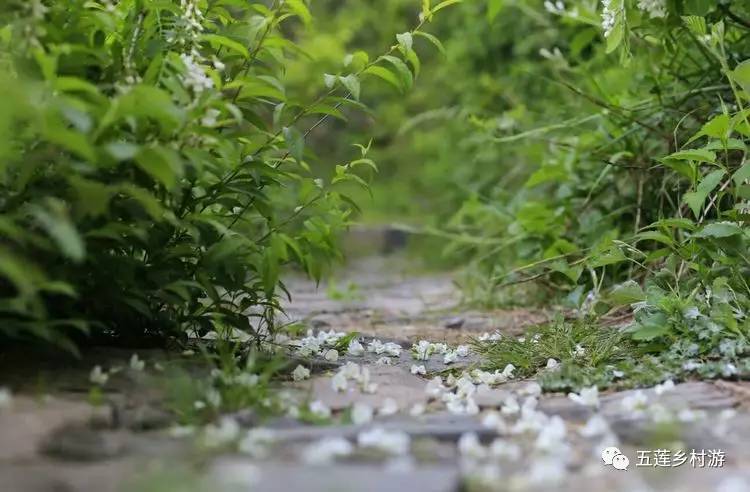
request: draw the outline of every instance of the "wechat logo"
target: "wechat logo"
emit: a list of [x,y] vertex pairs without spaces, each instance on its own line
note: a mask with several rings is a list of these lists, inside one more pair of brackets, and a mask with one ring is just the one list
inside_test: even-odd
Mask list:
[[602,451],[601,456],[603,461],[605,465],[611,465],[616,469],[626,471],[629,465],[629,459],[623,454],[620,451],[617,447],[607,447]]

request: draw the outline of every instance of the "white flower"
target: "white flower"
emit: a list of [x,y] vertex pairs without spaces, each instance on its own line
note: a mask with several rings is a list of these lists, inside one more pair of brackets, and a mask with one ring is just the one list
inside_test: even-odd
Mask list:
[[639,0],[637,5],[639,9],[648,13],[651,18],[661,18],[666,17],[667,13],[667,8],[665,0]]
[[584,356],[586,352],[585,348],[581,345],[577,343],[572,353],[573,357],[582,357]]
[[399,410],[398,403],[392,398],[386,398],[383,402],[383,404],[377,413],[382,416],[388,416],[396,414]]
[[369,406],[363,403],[358,403],[354,404],[351,410],[351,418],[352,422],[356,425],[362,425],[371,422],[373,417],[373,409]]
[[132,370],[139,371],[143,371],[145,367],[145,361],[141,360],[135,352],[131,357],[129,363],[129,365]]
[[331,409],[327,406],[320,400],[316,400],[309,405],[309,411],[318,417],[323,418],[329,418],[331,415]]
[[656,395],[662,395],[662,394],[673,390],[675,387],[674,383],[670,378],[662,383],[658,384],[654,387],[654,391]]
[[365,350],[362,344],[357,340],[353,339],[349,344],[347,351],[349,355],[354,356],[362,356]]
[[595,385],[590,387],[581,389],[579,394],[573,393],[569,393],[568,397],[573,401],[581,405],[593,407],[599,407],[598,389]]
[[553,358],[549,358],[547,361],[546,366],[547,369],[553,370],[558,368],[560,364],[557,360]]
[[309,378],[311,373],[309,369],[299,364],[292,373],[292,377],[294,381],[301,381]]
[[495,331],[491,334],[486,332],[479,336],[478,339],[480,341],[496,341],[501,339],[502,338],[502,334],[497,331]]
[[469,347],[465,345],[459,345],[456,349],[456,354],[460,357],[467,357],[469,354]]
[[329,361],[330,362],[335,362],[338,360],[339,356],[338,351],[334,349],[328,349],[330,350],[326,351],[324,356],[325,360]]
[[505,368],[503,369],[502,374],[502,375],[508,379],[512,379],[514,370],[515,370],[515,366],[512,364],[507,364]]
[[482,459],[486,457],[488,452],[486,448],[479,442],[478,436],[474,433],[463,433],[459,439],[458,444],[458,450],[462,457],[474,459]]
[[102,370],[101,366],[97,365],[96,364],[90,373],[89,378],[92,383],[97,385],[102,386],[108,381],[109,376],[106,372]]
[[517,400],[512,396],[508,396],[505,400],[501,408],[501,413],[504,415],[511,415],[516,414],[520,411],[520,407]]
[[502,459],[506,459],[512,461],[517,461],[521,455],[521,448],[516,444],[503,439],[497,438],[492,443],[489,448],[489,452],[492,457]]
[[446,364],[451,364],[457,360],[458,355],[456,351],[449,351],[444,354],[443,363]]
[[648,399],[647,395],[642,390],[638,390],[624,397],[621,402],[621,408],[627,412],[633,413],[635,417],[641,416],[647,407]]
[[346,391],[348,387],[348,382],[345,374],[343,371],[339,371],[332,377],[331,382],[332,387],[334,391],[339,392]]
[[424,365],[412,365],[410,369],[411,374],[416,375],[425,375],[426,373],[426,369]]
[[583,427],[578,430],[578,431],[581,436],[589,438],[605,434],[610,430],[607,421],[601,416],[597,414],[591,416]]
[[535,442],[535,447],[540,450],[549,451],[560,451],[566,448],[567,445],[564,441],[566,433],[566,427],[564,421],[559,416],[555,415],[550,418],[545,426],[540,431]]
[[411,347],[412,357],[417,360],[428,360],[431,353],[433,349],[431,343],[425,340],[422,340],[415,344]]
[[277,437],[276,433],[273,430],[259,427],[248,431],[238,444],[238,450],[243,453],[258,458],[262,458],[268,455],[268,445],[276,441]]
[[602,0],[603,9],[601,14],[602,22],[601,24],[604,31],[605,38],[609,36],[617,21],[618,10],[613,9],[611,5],[613,0]]
[[0,387],[0,410],[11,408],[13,400],[13,396],[9,388],[4,387]]
[[425,411],[425,405],[420,403],[415,403],[412,407],[409,412],[409,415],[413,417],[417,417],[422,415]]
[[180,57],[185,67],[185,72],[181,77],[186,88],[190,89],[197,94],[213,87],[213,80],[207,76],[203,67],[197,62],[192,54],[186,54],[182,53]]
[[260,377],[259,375],[247,372],[243,372],[234,376],[234,382],[235,384],[249,388],[256,386],[258,384]]
[[483,416],[481,421],[481,425],[486,428],[493,429],[497,432],[502,434],[507,432],[507,425],[504,419],[501,414],[495,411],[489,411]]
[[561,482],[565,478],[566,472],[566,464],[558,457],[545,457],[543,458],[534,460],[531,465],[529,472],[529,480],[532,484],[537,485],[552,484]]
[[217,117],[220,115],[220,111],[214,108],[209,108],[201,119],[201,126],[208,128],[211,128],[217,125]]
[[722,375],[725,377],[729,377],[734,375],[737,373],[737,369],[735,365],[731,363],[728,363],[723,366],[722,371]]
[[218,425],[211,424],[205,427],[203,439],[204,444],[209,447],[216,447],[224,445],[232,441],[236,440],[240,432],[240,427],[238,423],[235,419],[229,417],[223,417],[220,421]]
[[308,464],[319,465],[332,463],[336,458],[350,455],[354,449],[352,445],[348,440],[338,437],[327,437],[313,443],[305,447],[302,453],[302,461]]
[[541,395],[542,389],[540,385],[536,382],[532,381],[519,389],[517,393],[521,396],[533,396],[535,397]]
[[410,438],[408,434],[400,431],[387,431],[381,428],[377,427],[370,430],[364,431],[358,435],[357,440],[359,446],[364,447],[372,448],[394,455],[404,455],[408,453],[410,446]]
[[436,376],[427,383],[425,389],[425,393],[429,396],[433,398],[438,398],[446,389],[443,385],[442,377]]

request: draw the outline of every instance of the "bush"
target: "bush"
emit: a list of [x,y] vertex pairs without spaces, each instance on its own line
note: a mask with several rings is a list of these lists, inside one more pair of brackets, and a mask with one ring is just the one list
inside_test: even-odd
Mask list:
[[411,47],[412,32],[401,35],[386,57],[370,60],[363,54],[339,76],[321,76],[315,84],[322,94],[307,102],[288,92],[284,84],[286,67],[305,54],[297,38],[313,18],[302,0],[263,2],[223,0],[11,1],[0,14],[0,90],[5,96],[0,105],[0,336],[51,341],[73,350],[80,333],[132,343],[183,335],[187,329],[201,334],[217,326],[241,328],[260,338],[273,331],[283,265],[295,264],[318,279],[329,261],[338,257],[334,236],[346,226],[355,203],[344,193],[346,182],[364,186],[374,166],[362,145],[350,163],[336,166],[332,179],[323,181],[310,172],[307,162],[315,157],[305,146],[305,136],[329,117],[344,119],[347,108],[359,108],[360,76],[373,75],[387,78],[412,79],[404,60],[419,61]]

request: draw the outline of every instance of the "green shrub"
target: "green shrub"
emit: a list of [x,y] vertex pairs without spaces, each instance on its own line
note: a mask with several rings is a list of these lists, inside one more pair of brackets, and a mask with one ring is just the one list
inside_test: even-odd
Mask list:
[[[176,0],[66,1],[10,0],[0,13],[0,149],[0,336],[49,340],[73,350],[79,333],[137,343],[167,335],[182,336],[187,329],[205,334],[216,322],[245,330],[260,338],[272,331],[281,291],[280,269],[293,263],[318,279],[331,259],[338,258],[335,235],[347,226],[354,203],[344,192],[347,183],[365,186],[374,166],[362,145],[350,163],[335,166],[332,178],[324,181],[311,173],[308,163],[315,157],[305,145],[305,137],[328,117],[343,119],[348,108],[359,109],[360,78],[370,75],[410,84],[419,59],[411,47],[412,32],[404,33],[386,55],[370,61],[363,53],[337,77],[318,74],[314,85],[321,95],[308,100],[286,91],[286,68],[306,53],[298,38],[312,19],[305,1]],[[428,4],[418,29],[431,18]]]

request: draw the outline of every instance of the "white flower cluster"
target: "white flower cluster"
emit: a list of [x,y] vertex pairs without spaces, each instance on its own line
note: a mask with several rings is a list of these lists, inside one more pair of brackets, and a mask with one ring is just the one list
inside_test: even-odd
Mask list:
[[183,45],[194,45],[197,41],[204,29],[202,24],[204,16],[198,5],[198,0],[180,0],[180,4],[181,14],[174,25],[174,29],[167,34],[166,40],[171,43],[177,43]]
[[199,94],[213,87],[213,81],[206,73],[204,68],[197,60],[194,54],[188,54],[182,53],[180,57],[185,68],[185,71],[182,75],[182,80],[185,87],[191,90],[196,94]]
[[643,11],[648,13],[650,18],[662,18],[666,17],[667,13],[667,8],[665,0],[639,0],[637,5],[639,9]]
[[308,357],[316,355],[325,355],[329,348],[333,348],[346,333],[331,330],[327,332],[322,330],[315,335],[313,330],[308,330],[306,336],[299,340],[293,340],[287,341],[288,345],[297,347],[297,354],[303,357]]
[[368,393],[372,394],[376,392],[378,385],[370,380],[370,373],[369,368],[348,361],[331,379],[331,384],[334,390],[338,392],[342,392],[347,390],[349,386],[349,381],[354,381],[359,387],[362,393]]
[[373,353],[377,355],[382,355],[390,357],[399,357],[401,352],[402,348],[399,344],[393,342],[389,342],[383,343],[381,340],[374,339],[367,345],[367,351]]
[[433,343],[425,340],[421,340],[412,346],[411,351],[412,357],[417,360],[425,361],[429,359],[431,355],[435,354],[439,355],[443,355],[443,362],[446,364],[450,364],[456,361],[460,357],[467,357],[469,354],[469,348],[465,345],[460,345],[454,349],[450,349],[446,343]]
[[618,15],[622,14],[621,9],[612,5],[614,3],[618,3],[619,0],[602,0],[603,9],[601,14],[602,22],[602,26],[605,38],[609,36],[616,24]]
[[[358,448],[372,449],[390,456],[403,456],[408,453],[411,445],[411,440],[408,434],[398,431],[389,431],[376,427],[360,432],[357,437],[357,444]],[[354,445],[346,439],[338,437],[327,437],[310,444],[303,449],[301,457],[305,463],[315,465],[330,464],[338,458],[351,455],[356,449]]]
[[494,333],[490,333],[486,332],[479,336],[478,339],[480,341],[496,341],[501,339],[502,338],[502,334],[497,331],[492,332]]

